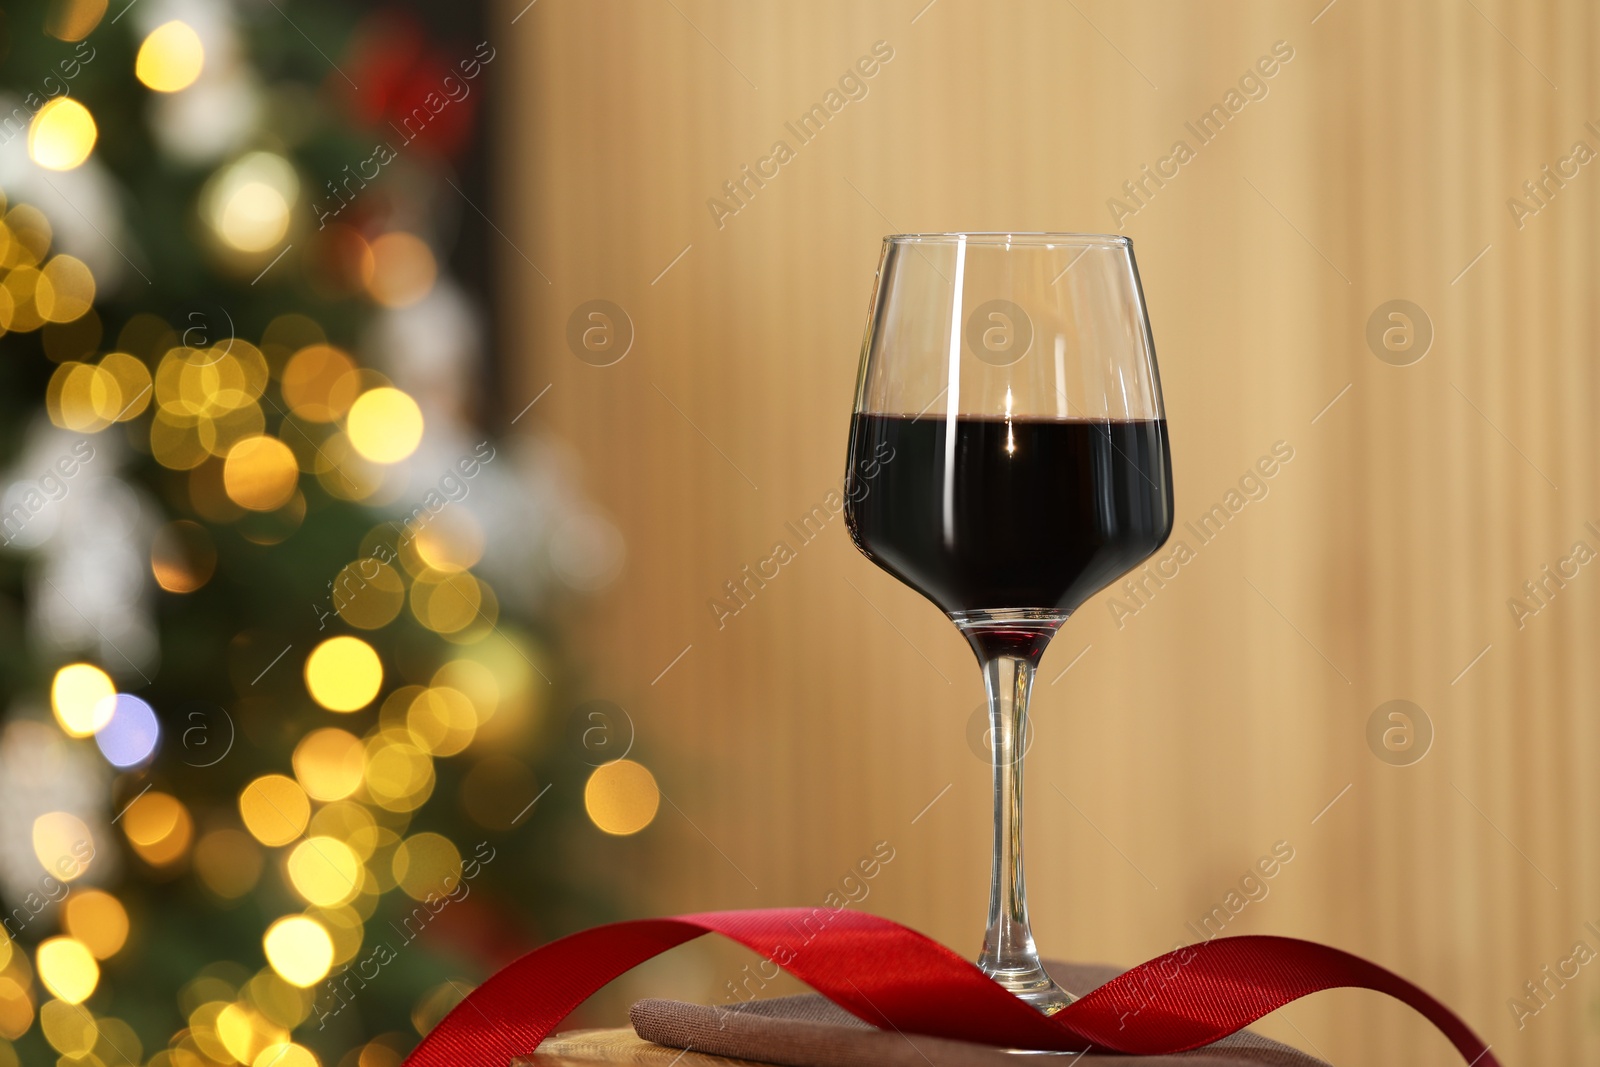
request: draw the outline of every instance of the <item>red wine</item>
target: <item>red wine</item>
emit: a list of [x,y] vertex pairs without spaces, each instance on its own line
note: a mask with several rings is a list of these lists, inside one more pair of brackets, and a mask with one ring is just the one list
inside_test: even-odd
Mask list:
[[1002,418],[856,414],[852,426],[846,517],[853,540],[865,555],[928,597],[946,612],[1024,608],[1069,612],[1153,553],[1172,532],[1173,508],[1168,437],[1165,420],[1065,420]]

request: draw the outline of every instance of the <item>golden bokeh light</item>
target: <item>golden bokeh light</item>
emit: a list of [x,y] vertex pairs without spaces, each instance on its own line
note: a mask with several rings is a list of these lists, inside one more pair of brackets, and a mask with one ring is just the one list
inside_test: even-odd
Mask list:
[[293,452],[281,441],[265,434],[241,439],[228,451],[224,466],[223,481],[229,498],[242,507],[258,511],[270,511],[282,506],[292,497],[298,484],[299,471]]
[[292,984],[304,988],[314,985],[326,976],[333,962],[334,954],[333,942],[324,926],[308,916],[294,915],[279,919],[270,926],[262,939],[268,962],[281,977]]
[[53,238],[53,229],[47,216],[30,204],[18,204],[5,214],[4,225],[0,230],[8,239],[4,247],[5,256],[3,265],[10,269],[35,266],[42,261],[50,246]]
[[310,803],[302,787],[293,779],[283,775],[269,774],[257,778],[247,785],[240,795],[240,813],[246,828],[256,840],[267,846],[281,846],[297,838],[304,831],[310,816]]
[[165,93],[177,92],[190,86],[199,76],[204,66],[204,49],[198,34],[185,22],[174,20],[157,27],[145,38],[138,51],[135,63],[135,77],[150,89]]
[[314,1054],[304,1046],[292,1043],[279,1043],[263,1049],[251,1063],[251,1067],[320,1067],[319,1062]]
[[52,0],[46,13],[44,28],[46,33],[60,40],[70,42],[80,41],[97,27],[107,10],[107,0]]
[[122,352],[110,352],[100,360],[99,367],[116,382],[122,405],[114,417],[119,421],[128,421],[142,413],[150,405],[152,398],[152,376],[143,361],[132,355]]
[[586,810],[592,822],[605,833],[622,836],[639,832],[653,821],[660,803],[660,792],[653,775],[641,764],[629,759],[620,759],[600,766],[592,772],[585,787],[584,800]]
[[308,903],[323,907],[334,907],[347,903],[359,894],[364,872],[359,858],[351,848],[342,841],[330,836],[308,837],[296,845],[286,860],[286,872],[293,887]]
[[253,889],[259,879],[263,866],[263,856],[256,840],[241,830],[219,829],[208,832],[197,843],[194,855],[195,868],[203,884],[216,895],[229,901],[240,898]]
[[344,842],[364,862],[372,856],[378,842],[375,834],[376,822],[372,813],[363,805],[354,801],[332,801],[321,807],[311,821],[307,832],[315,836],[329,836]]
[[277,246],[289,232],[291,210],[299,197],[299,180],[292,165],[282,157],[270,152],[257,151],[246,154],[224,168],[208,183],[202,198],[207,219],[212,229],[225,244],[246,254],[263,253]]
[[301,740],[294,750],[292,761],[296,777],[309,796],[318,801],[333,801],[349,797],[361,784],[366,751],[360,739],[341,729],[329,727],[312,731]]
[[0,290],[4,295],[4,303],[0,307],[0,325],[14,332],[27,332],[41,328],[45,321],[38,311],[36,297],[42,274],[32,266],[16,266],[0,282]]
[[257,972],[241,989],[242,998],[254,1006],[269,1020],[288,1029],[293,1029],[309,1016],[314,1000],[314,995],[285,981],[268,966]]
[[402,461],[414,453],[421,441],[424,427],[422,414],[416,402],[406,393],[393,387],[378,387],[361,394],[350,407],[346,429],[353,446],[364,458],[380,464],[392,464]]
[[125,415],[128,406],[124,401],[118,378],[104,366],[68,361],[59,365],[51,376],[46,393],[46,409],[52,421],[63,428],[80,432],[97,433]]
[[399,231],[384,234],[372,241],[363,252],[361,266],[363,284],[373,300],[387,307],[401,307],[413,304],[422,299],[432,289],[437,273],[435,258],[427,243],[415,235]]
[[287,362],[281,376],[282,393],[292,412],[299,417],[312,422],[332,422],[345,414],[360,392],[361,380],[355,364],[348,354],[331,345],[316,343],[300,349]]
[[85,945],[96,958],[103,960],[115,955],[123,947],[129,932],[129,917],[123,905],[112,894],[96,889],[83,889],[69,895],[62,907],[63,927],[69,935]]
[[449,893],[461,879],[462,861],[456,846],[448,839],[438,833],[426,832],[413,835],[403,840],[393,854],[392,869],[396,884],[412,899],[423,901],[431,894],[442,897]]
[[22,1036],[32,1026],[34,1014],[34,1004],[25,976],[21,982],[14,975],[0,973],[0,1036],[8,1040],[14,1040]]
[[92,994],[99,981],[99,967],[89,948],[72,937],[55,937],[43,941],[35,954],[40,983],[55,997],[70,1004],[80,1004]]
[[413,614],[422,625],[437,633],[450,634],[463,630],[480,618],[484,601],[482,587],[476,578],[468,572],[446,573],[430,572],[419,576],[414,580],[410,593],[410,603]]
[[350,712],[366,707],[377,696],[383,681],[382,665],[375,651],[365,642],[352,636],[337,636],[324,641],[315,648],[307,659],[304,672],[307,689],[319,705],[331,711]]
[[252,1006],[237,1001],[226,1005],[217,1015],[214,1024],[217,1038],[234,1061],[244,1064],[252,1063],[259,1054],[271,1047],[280,1047],[289,1035],[285,1029],[273,1023]]
[[168,592],[183,594],[194,592],[206,584],[214,572],[217,560],[216,550],[209,533],[203,525],[187,520],[177,520],[161,528],[153,538],[151,549],[151,571],[159,587]]
[[364,778],[367,791],[374,803],[390,812],[407,812],[416,810],[430,797],[436,780],[431,757],[413,741],[408,730],[385,730],[368,739]]
[[35,300],[39,314],[46,322],[67,323],[79,319],[92,308],[97,285],[87,265],[73,256],[61,254],[53,257],[43,266]]
[[477,712],[470,698],[460,691],[447,687],[429,687],[416,695],[407,711],[406,726],[414,738],[434,756],[451,756],[463,751],[472,741],[478,725]]
[[40,864],[49,875],[64,882],[69,882],[79,877],[87,868],[95,852],[94,840],[88,825],[76,815],[63,811],[43,813],[34,820],[31,834],[34,853]]
[[98,1039],[98,1025],[90,1013],[77,1005],[60,1000],[50,1000],[41,1006],[39,1014],[40,1029],[50,1046],[71,1060],[86,1058],[92,1051]]
[[115,686],[106,672],[88,663],[75,663],[63,667],[56,672],[51,687],[51,705],[58,723],[70,737],[87,737],[93,735],[110,721],[114,708]]
[[53,998],[42,1005],[39,1018],[40,1032],[51,1048],[62,1054],[62,1060],[75,1065],[87,1058],[93,1047],[98,1031],[92,1018],[84,1010]]
[[464,509],[449,509],[439,513],[418,532],[412,542],[418,556],[427,568],[442,572],[455,572],[468,569],[480,561],[486,546],[486,537],[480,524],[472,513]]
[[164,866],[179,860],[187,851],[193,835],[193,824],[187,808],[175,797],[165,793],[150,791],[140,796],[130,804],[122,816],[121,823],[125,835],[139,856],[153,866]]
[[406,597],[403,581],[398,572],[388,565],[369,558],[350,563],[343,568],[335,580],[333,599],[336,611],[340,618],[353,627],[368,630],[378,629],[393,621],[404,605]]
[[27,145],[30,158],[39,166],[49,170],[66,171],[76,168],[88,158],[96,143],[98,132],[94,117],[84,105],[69,97],[62,96],[49,100],[34,116],[29,128]]

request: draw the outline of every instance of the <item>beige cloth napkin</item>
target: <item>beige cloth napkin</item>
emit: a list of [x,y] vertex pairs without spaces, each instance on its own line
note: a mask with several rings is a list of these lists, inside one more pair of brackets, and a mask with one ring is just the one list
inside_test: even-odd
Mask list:
[[[700,1053],[795,1067],[1013,1067],[1040,1062],[977,1044],[876,1029],[816,994],[753,1001],[729,1007],[711,1007],[657,999],[641,1000],[629,1014],[638,1037],[657,1044]],[[1203,1049],[1166,1057],[1095,1055],[1049,1057],[1046,1061],[1085,1067],[1330,1067],[1326,1062],[1246,1030]],[[1068,990],[1080,996],[1120,973],[1115,967],[1049,962],[1048,971]]]

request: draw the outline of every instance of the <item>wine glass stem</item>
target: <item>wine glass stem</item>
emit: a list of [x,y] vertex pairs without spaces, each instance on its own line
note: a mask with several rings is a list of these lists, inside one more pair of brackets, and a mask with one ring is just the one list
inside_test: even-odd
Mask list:
[[1035,669],[1046,644],[1059,622],[1028,634],[966,632],[982,664],[990,707],[994,813],[993,861],[988,926],[979,963],[980,969],[1015,994],[1046,1013],[1058,1010],[1074,999],[1051,979],[1041,965],[1029,924],[1023,862],[1023,761],[1028,742],[1027,710]]

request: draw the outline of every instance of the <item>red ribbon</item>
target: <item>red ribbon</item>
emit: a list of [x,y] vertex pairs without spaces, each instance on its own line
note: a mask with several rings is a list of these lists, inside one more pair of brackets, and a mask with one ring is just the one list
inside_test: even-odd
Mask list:
[[514,1056],[530,1054],[564,1017],[602,986],[648,958],[713,931],[756,951],[866,1022],[907,1032],[1003,1047],[1161,1055],[1193,1049],[1227,1036],[1301,996],[1330,988],[1359,987],[1386,993],[1414,1008],[1435,1025],[1473,1067],[1500,1067],[1486,1045],[1449,1009],[1418,987],[1381,967],[1335,948],[1271,935],[1222,938],[1186,947],[1139,965],[1049,1017],[1041,1015],[945,946],[890,920],[851,910],[784,908],[705,913],[616,923],[573,934],[530,952],[492,976],[444,1018],[409,1057],[405,1067],[505,1067]]

